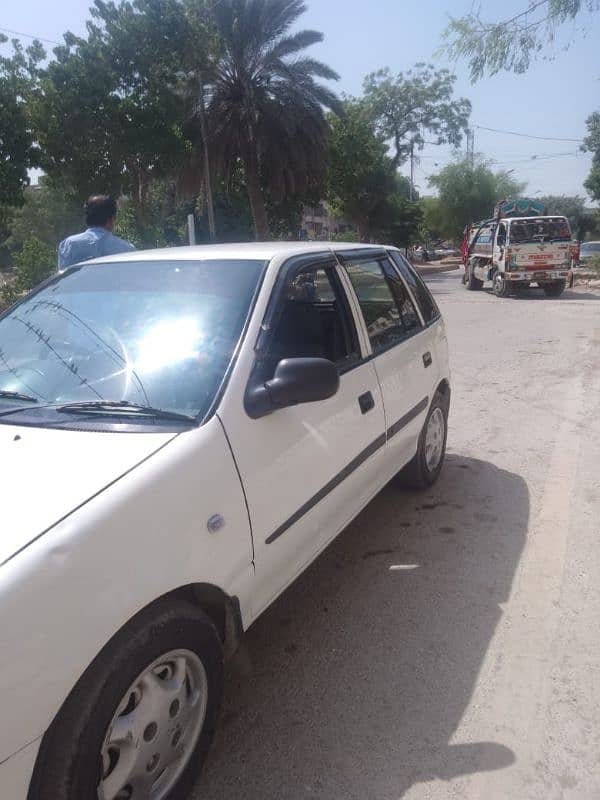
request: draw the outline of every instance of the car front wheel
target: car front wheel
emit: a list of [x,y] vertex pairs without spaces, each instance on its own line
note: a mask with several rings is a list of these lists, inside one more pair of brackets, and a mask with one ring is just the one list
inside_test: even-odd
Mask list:
[[182,800],[189,795],[211,742],[222,694],[223,675],[221,642],[213,623],[193,606],[183,601],[163,600],[142,612],[113,638],[83,675],[44,737],[28,800]]

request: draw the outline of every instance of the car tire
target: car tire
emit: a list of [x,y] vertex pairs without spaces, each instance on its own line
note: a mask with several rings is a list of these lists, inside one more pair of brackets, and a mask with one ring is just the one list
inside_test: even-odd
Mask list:
[[27,800],[97,800],[101,782],[107,796],[144,800],[158,787],[157,800],[183,800],[189,796],[211,743],[220,707],[223,685],[223,654],[220,638],[211,620],[186,601],[165,598],[141,612],[112,639],[91,664],[68,697],[43,739]]
[[566,281],[561,280],[550,283],[547,283],[542,286],[544,292],[547,297],[559,297],[564,291],[566,287]]
[[[411,489],[422,490],[427,489],[436,482],[441,472],[445,457],[448,425],[449,403],[449,395],[438,391],[432,401],[418,441],[417,452],[413,458],[400,473],[400,477],[403,484]],[[434,455],[431,448],[437,448]]]

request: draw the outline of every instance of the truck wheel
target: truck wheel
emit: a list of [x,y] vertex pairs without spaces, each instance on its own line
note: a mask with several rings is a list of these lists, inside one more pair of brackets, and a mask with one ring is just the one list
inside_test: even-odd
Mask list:
[[465,281],[467,289],[471,291],[480,290],[483,285],[483,281],[474,276],[473,268],[470,264],[466,269],[465,277],[466,279]]
[[566,287],[566,281],[562,280],[551,282],[543,285],[543,289],[547,297],[558,297],[562,294]]
[[447,429],[447,424],[449,409],[449,398],[441,392],[437,392],[433,399],[424,425],[419,438],[417,451],[414,457],[399,474],[403,484],[413,489],[422,490],[432,486],[438,478],[443,466],[446,451]]
[[183,800],[189,796],[209,747],[218,715],[223,685],[223,659],[221,642],[213,623],[193,606],[184,601],[165,599],[142,611],[108,643],[78,682],[44,737],[27,800],[91,800],[95,798],[171,800]]
[[509,282],[505,280],[503,273],[499,272],[496,272],[493,279],[493,290],[494,294],[498,297],[504,298],[509,297],[512,293],[512,288]]

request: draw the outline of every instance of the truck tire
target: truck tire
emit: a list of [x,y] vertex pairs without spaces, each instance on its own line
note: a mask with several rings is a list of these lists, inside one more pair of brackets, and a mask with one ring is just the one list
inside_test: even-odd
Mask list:
[[140,613],[113,637],[92,663],[73,690],[43,738],[27,800],[95,800],[98,796],[154,798],[158,800],[184,800],[189,796],[209,747],[216,723],[223,687],[223,655],[220,639],[212,620],[183,600],[164,598]]
[[544,292],[547,297],[558,297],[562,294],[566,287],[566,281],[562,280],[558,280],[551,283],[547,283],[542,286]]
[[505,279],[503,273],[498,271],[494,274],[493,281],[493,292],[497,297],[504,298],[511,296],[512,292],[512,286]]
[[474,274],[472,265],[467,265],[466,269],[465,278],[466,278],[465,282],[467,289],[471,291],[480,290],[483,285],[483,281],[477,278]]

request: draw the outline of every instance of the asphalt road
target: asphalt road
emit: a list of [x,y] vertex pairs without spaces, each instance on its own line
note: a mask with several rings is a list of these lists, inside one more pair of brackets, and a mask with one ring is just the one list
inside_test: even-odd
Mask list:
[[453,393],[447,465],[437,486],[426,494],[408,493],[391,484],[246,634],[245,646],[229,668],[224,709],[216,741],[195,795],[196,800],[398,800],[477,800],[596,800],[600,799],[600,318],[600,294],[571,291],[552,301],[536,290],[524,299],[499,300],[486,292],[467,293],[456,272],[429,278],[447,323],[453,371]]

